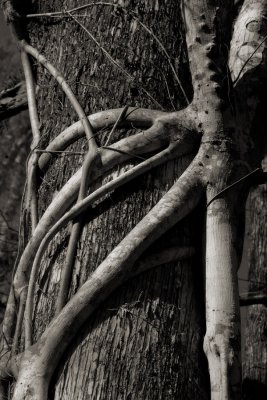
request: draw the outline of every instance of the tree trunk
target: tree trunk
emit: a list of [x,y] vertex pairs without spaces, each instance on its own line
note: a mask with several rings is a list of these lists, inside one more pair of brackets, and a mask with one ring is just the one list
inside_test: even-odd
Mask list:
[[[64,355],[51,384],[51,396],[57,399],[138,399],[208,398],[207,372],[202,367],[206,363],[202,349],[204,330],[201,272],[201,260],[199,255],[192,260],[168,263],[132,279],[118,289],[104,302],[84,325],[72,345]],[[68,82],[87,114],[128,104],[135,107],[162,108],[166,110],[179,109],[186,101],[172,69],[179,77],[188,97],[192,92],[189,77],[179,2],[172,0],[165,3],[149,0],[117,3],[127,7],[128,13],[123,13],[120,8],[98,5],[82,12],[88,16],[79,18],[100,45],[71,18],[47,19],[33,19],[27,26],[31,43],[56,66]],[[158,201],[183,171],[192,158],[190,154],[180,159],[169,163],[124,186],[110,195],[83,215],[83,227],[73,270],[69,297],[71,297],[106,256]],[[53,240],[42,262],[41,271],[36,286],[33,336],[36,341],[54,316],[55,302],[69,238],[69,229],[64,229]],[[38,147],[43,150],[53,138],[78,119],[58,84],[40,65],[35,65],[35,73],[39,89],[37,98],[38,110],[41,128],[41,142]],[[67,153],[62,156],[53,156],[46,172],[38,176],[39,218],[43,214],[55,194],[82,164],[83,156]],[[175,244],[199,247],[198,213],[195,213],[158,240],[151,251]],[[31,11],[35,13],[72,8],[72,1],[47,1],[36,3]],[[107,181],[136,163],[133,159],[122,167],[117,166],[102,179]],[[83,152],[87,149],[86,139],[81,139],[66,149],[71,152]],[[114,132],[108,145],[134,132],[125,129]],[[96,138],[98,144],[105,145],[109,130],[105,128]],[[101,180],[95,183],[95,187],[100,186]],[[31,236],[29,231],[26,240]]]
[[[248,307],[245,336],[244,382],[243,383],[244,399],[251,400],[255,398],[261,400],[266,399],[267,391],[267,317],[266,302],[263,304],[255,304]],[[250,268],[249,271],[249,279],[248,292],[252,294],[259,293],[266,296],[266,285],[267,281],[266,270],[266,222],[267,189],[266,184],[254,189],[250,195],[248,205],[251,217],[251,222],[249,232],[249,238],[248,259]]]

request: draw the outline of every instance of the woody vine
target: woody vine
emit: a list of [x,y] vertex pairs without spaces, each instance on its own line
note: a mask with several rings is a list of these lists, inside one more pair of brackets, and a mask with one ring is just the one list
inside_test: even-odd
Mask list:
[[[5,396],[5,379],[13,377],[16,381],[13,399],[47,399],[50,381],[62,355],[83,324],[104,300],[123,282],[142,272],[167,262],[193,256],[194,248],[172,246],[159,253],[142,258],[142,254],[162,235],[187,215],[204,199],[206,203],[205,281],[206,327],[204,350],[208,359],[212,399],[239,399],[241,382],[240,343],[240,301],[238,293],[237,271],[241,255],[238,243],[238,223],[244,212],[246,196],[252,182],[259,182],[264,176],[258,160],[252,152],[250,160],[244,147],[249,146],[255,109],[252,105],[245,112],[238,107],[245,79],[253,79],[259,68],[265,71],[265,30],[267,1],[255,2],[245,0],[236,19],[230,18],[233,2],[229,0],[224,2],[191,0],[181,3],[194,94],[192,100],[188,99],[164,46],[152,31],[134,15],[131,15],[154,39],[166,56],[187,106],[179,111],[168,112],[128,106],[99,112],[88,117],[61,72],[44,57],[38,49],[31,46],[21,33],[21,17],[10,0],[3,3],[7,19],[12,25],[19,43],[26,84],[33,140],[27,168],[27,186],[25,197],[25,207],[30,216],[31,236],[17,263],[2,329],[1,396]],[[110,253],[72,298],[68,300],[71,273],[82,228],[81,213],[115,189],[167,161],[181,157],[188,153],[195,153],[193,160],[167,193]],[[35,287],[43,255],[52,239],[67,223],[71,223],[71,231],[53,319],[39,338],[33,341],[32,326]],[[41,136],[36,101],[36,92],[31,60],[41,64],[56,80],[67,97],[79,120],[59,134],[44,150],[39,147]],[[85,152],[83,165],[58,192],[42,216],[38,217],[37,168],[45,170],[52,155],[64,153],[69,145],[85,135],[89,149]],[[26,19],[63,17],[75,21],[97,44],[101,46],[79,19],[79,12],[93,6],[115,8],[126,14],[128,9],[116,3],[95,2],[68,10],[22,16]],[[91,184],[115,166],[132,159],[138,162],[135,166],[91,192]],[[130,128],[134,126],[142,131],[113,143],[109,143],[116,128]],[[105,146],[98,147],[95,138],[100,130],[109,126],[110,130]],[[121,68],[105,49],[100,48],[112,63]],[[147,90],[142,86],[140,90],[160,107]],[[238,57],[241,48],[248,54],[245,61]],[[246,113],[246,126],[237,124]],[[256,19],[257,29],[247,29]],[[241,136],[247,146],[240,147]],[[250,45],[256,42],[252,52]]]

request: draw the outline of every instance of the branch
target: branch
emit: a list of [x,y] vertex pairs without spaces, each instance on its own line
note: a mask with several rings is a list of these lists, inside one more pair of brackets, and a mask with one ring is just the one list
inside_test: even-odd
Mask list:
[[213,197],[212,197],[206,205],[206,207],[210,207],[208,206],[215,200],[219,198],[226,192],[234,187],[240,183],[242,183],[246,180],[252,183],[253,185],[253,182],[257,182],[264,177],[264,179],[266,179],[263,171],[262,168],[257,168],[255,169],[244,176],[237,180],[231,184],[227,185],[225,188],[220,191]]
[[[29,58],[27,54],[24,50],[21,50],[21,60],[25,78],[27,95],[28,104],[31,127],[33,138],[31,146],[31,150],[33,150],[38,144],[40,140],[39,121],[36,102],[35,91],[35,85],[33,77],[32,69],[30,63]],[[35,229],[37,225],[38,221],[38,206],[37,199],[36,176],[36,171],[38,159],[38,155],[32,151],[28,158],[27,167],[27,185],[26,204],[26,208],[31,211],[31,224],[32,234]]]
[[264,291],[260,291],[249,293],[241,294],[240,297],[240,306],[248,306],[252,305],[261,304],[267,307],[267,297],[266,290]]
[[[76,254],[77,243],[82,229],[82,220],[78,218],[78,221],[72,224],[70,237],[66,255],[64,268],[61,279],[59,293],[58,298],[56,304],[56,312],[59,312],[65,304],[67,297],[69,285],[69,280],[71,276],[71,272]],[[92,178],[93,171],[93,167],[96,162],[98,155],[96,151],[91,152],[89,151],[85,159],[82,169],[82,174],[81,181],[77,203],[78,204],[85,198],[90,178]],[[31,344],[31,334],[28,336],[27,334],[29,330],[25,329],[25,340],[29,347]]]
[[31,46],[23,39],[20,44],[24,51],[29,54],[37,60],[40,64],[44,66],[57,81],[64,92],[68,98],[72,106],[76,112],[83,126],[84,131],[87,138],[88,142],[91,141],[91,147],[94,148],[96,147],[95,141],[94,141],[92,128],[89,121],[80,104],[76,98],[70,87],[66,81],[60,73],[52,64],[48,62],[48,60],[35,49]]
[[107,139],[105,143],[105,147],[107,146],[112,135],[116,129],[119,125],[120,121],[124,119],[128,109],[129,108],[127,104],[122,110],[111,130],[108,135]]
[[0,121],[13,116],[24,110],[26,110],[28,106],[27,102],[26,89],[25,82],[23,81],[10,88],[6,89],[0,92]]

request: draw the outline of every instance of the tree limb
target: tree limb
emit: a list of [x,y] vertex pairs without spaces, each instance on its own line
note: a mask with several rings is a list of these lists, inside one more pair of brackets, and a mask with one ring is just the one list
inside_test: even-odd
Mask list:
[[18,83],[14,86],[10,88],[4,90],[0,92],[0,121],[11,117],[28,108],[25,82],[23,81]]

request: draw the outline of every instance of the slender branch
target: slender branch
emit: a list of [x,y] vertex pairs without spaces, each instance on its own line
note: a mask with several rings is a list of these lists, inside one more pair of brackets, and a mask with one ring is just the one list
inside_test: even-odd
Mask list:
[[26,93],[25,82],[20,82],[12,87],[7,89],[0,92],[0,121],[10,117],[26,109],[27,109],[27,98]]
[[260,291],[244,293],[240,295],[240,306],[247,306],[259,304],[262,304],[267,307],[267,297],[266,290],[264,291]]
[[[65,304],[67,298],[69,287],[69,283],[71,275],[73,265],[76,254],[77,243],[82,229],[82,223],[81,219],[77,219],[79,220],[72,225],[70,237],[65,260],[64,267],[61,278],[60,283],[59,293],[56,304],[56,314],[60,311]],[[97,156],[97,152],[88,152],[83,167],[81,181],[77,203],[78,204],[85,198],[88,186],[89,181],[92,175],[93,170],[93,166],[96,160]],[[25,326],[25,339],[30,347],[31,344],[31,332],[27,328],[27,323]]]
[[96,144],[94,140],[92,128],[90,123],[80,104],[76,98],[70,87],[66,81],[57,69],[42,55],[38,51],[23,40],[20,43],[25,52],[29,54],[33,57],[48,70],[51,74],[57,81],[64,92],[68,98],[72,106],[76,112],[79,117],[84,129],[85,134],[87,138],[87,140],[91,142],[91,148],[97,148]]
[[126,114],[129,107],[127,106],[129,105],[126,105],[121,112],[121,113],[116,121],[108,135],[107,139],[104,146],[106,147],[107,146],[112,135],[118,126],[121,120],[123,120]]
[[40,149],[36,149],[34,150],[38,153],[56,154],[65,155],[65,154],[69,156],[81,155],[85,155],[87,153],[85,152],[68,151],[58,151],[52,150]]
[[256,169],[252,171],[236,181],[226,187],[222,190],[220,191],[207,203],[206,207],[208,207],[213,201],[217,199],[223,194],[227,191],[234,187],[245,180],[247,180],[253,176],[262,176],[263,172],[262,168],[256,168]]
[[31,125],[33,140],[31,146],[32,150],[37,146],[40,140],[40,135],[39,124],[40,126],[38,115],[36,102],[35,87],[32,70],[29,58],[27,53],[21,48],[21,60],[23,68],[26,85],[27,96],[28,100],[28,106]]
[[36,227],[39,219],[38,216],[38,209],[37,190],[37,186],[36,182],[37,178],[36,175],[36,171],[38,164],[38,157],[37,153],[33,152],[31,152],[27,163],[27,181],[26,202],[26,206],[25,206],[27,210],[30,210],[31,220],[31,227],[32,235]]

